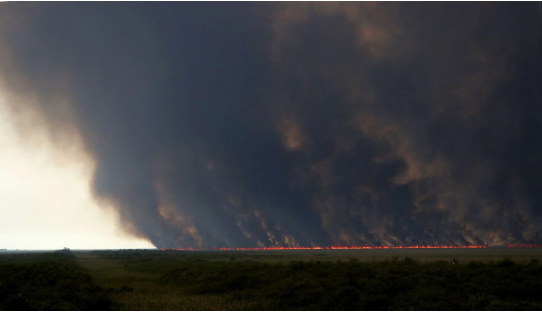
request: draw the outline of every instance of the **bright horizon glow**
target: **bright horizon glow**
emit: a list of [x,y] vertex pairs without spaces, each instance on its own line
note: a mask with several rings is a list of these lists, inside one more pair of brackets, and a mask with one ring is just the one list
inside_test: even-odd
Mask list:
[[[32,145],[24,145],[19,140],[4,99],[0,96],[0,249],[39,250],[61,249],[65,247],[72,249],[118,249],[155,248],[148,240],[136,238],[123,232],[118,225],[118,214],[111,208],[103,208],[98,205],[91,194],[90,183],[94,166],[92,159],[82,151],[80,142],[74,144],[75,149],[68,151],[58,151],[47,140],[39,138],[36,142],[32,141]],[[38,137],[42,130],[34,129]]]

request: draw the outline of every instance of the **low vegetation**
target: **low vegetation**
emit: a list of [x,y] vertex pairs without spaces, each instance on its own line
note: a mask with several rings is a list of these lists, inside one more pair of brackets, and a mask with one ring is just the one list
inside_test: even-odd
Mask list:
[[407,257],[404,261],[397,259],[385,262],[359,262],[354,259],[348,262],[310,262],[294,261],[287,264],[243,263],[214,263],[208,262],[186,263],[160,277],[163,283],[181,287],[183,294],[200,295],[225,295],[236,301],[243,300],[252,305],[246,309],[263,310],[526,310],[542,310],[542,298],[539,291],[542,290],[542,267],[535,261],[528,264],[517,264],[510,260],[489,263],[473,262],[463,265],[445,261],[421,263]]
[[115,308],[101,288],[93,283],[91,276],[83,269],[77,265],[74,256],[70,253],[59,252],[37,256],[23,255],[0,263],[0,310],[106,310]]
[[0,256],[0,310],[105,310],[109,309],[132,310],[538,310],[542,310],[542,265],[536,259],[519,261],[505,258],[483,262],[452,259],[422,262],[410,257],[402,258],[395,257],[382,261],[360,261],[356,259],[324,261],[317,260],[265,262],[266,254],[260,254],[257,259],[241,255],[174,254],[166,254],[139,252],[102,252],[98,253],[60,253],[37,257],[29,261],[29,257],[9,260]]

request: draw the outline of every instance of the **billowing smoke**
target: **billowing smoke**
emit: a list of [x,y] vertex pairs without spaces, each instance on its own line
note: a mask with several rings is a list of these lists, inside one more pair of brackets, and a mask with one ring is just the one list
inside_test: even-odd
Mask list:
[[127,231],[149,239],[158,247],[308,246],[313,245],[486,244],[542,242],[542,29],[536,3],[198,3],[136,4],[72,3],[26,4],[8,3],[0,5],[0,78],[13,99],[29,96],[34,101],[12,102],[17,113],[39,112],[51,130],[51,140],[77,130],[96,164],[92,187],[97,198],[115,205]]

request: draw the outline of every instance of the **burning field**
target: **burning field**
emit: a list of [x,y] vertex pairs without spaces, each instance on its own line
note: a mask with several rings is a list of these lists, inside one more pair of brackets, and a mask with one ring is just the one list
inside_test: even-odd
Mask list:
[[[432,245],[392,246],[337,246],[321,247],[317,246],[307,247],[284,247],[280,246],[270,247],[247,247],[229,248],[225,247],[217,248],[221,251],[270,251],[293,250],[365,250],[400,249],[478,249],[499,247],[508,248],[542,248],[542,245],[534,244],[509,244],[504,246],[490,245]],[[177,249],[171,249],[168,250],[186,251],[199,251],[199,249],[191,248],[179,248]],[[201,251],[212,250],[210,251],[218,250],[215,248],[210,249],[202,249]],[[169,249],[164,248],[160,251],[165,251]]]
[[542,99],[542,8],[534,2],[303,2],[27,3],[7,2],[0,5],[0,249],[89,249],[16,253],[0,250],[0,310],[542,310]]

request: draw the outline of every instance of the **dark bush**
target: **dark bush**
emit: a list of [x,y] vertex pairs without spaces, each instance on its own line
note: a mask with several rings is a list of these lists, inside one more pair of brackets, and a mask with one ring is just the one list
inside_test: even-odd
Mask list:
[[540,310],[542,302],[539,292],[542,288],[542,266],[535,262],[524,264],[517,264],[508,259],[493,263],[473,262],[462,264],[443,261],[422,263],[410,257],[403,260],[395,259],[391,261],[366,263],[353,260],[346,262],[306,262],[296,261],[284,264],[272,264],[245,262],[187,262],[162,277],[162,282],[182,287],[185,294],[216,294],[229,295],[236,300],[245,300],[258,304],[253,308],[265,310]]
[[8,263],[0,264],[0,310],[104,310],[113,309],[112,304],[105,296],[104,291],[93,283],[89,275],[81,268],[76,265],[71,256],[64,252],[61,252],[45,257],[50,260],[27,264],[12,264]]

